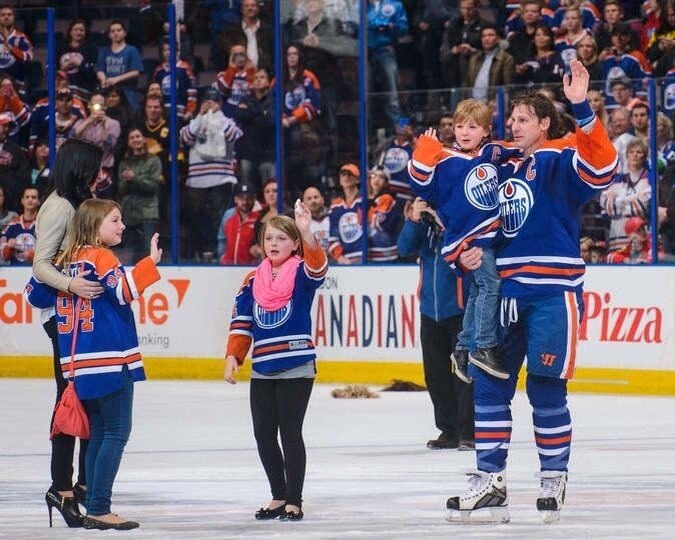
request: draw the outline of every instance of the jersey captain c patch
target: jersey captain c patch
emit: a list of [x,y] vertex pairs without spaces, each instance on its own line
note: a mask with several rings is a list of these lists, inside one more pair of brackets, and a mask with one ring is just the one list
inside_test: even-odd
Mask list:
[[480,164],[472,169],[467,175],[464,186],[465,194],[468,201],[475,207],[481,210],[492,210],[496,208],[499,202],[498,189],[498,175],[496,167],[491,164]]
[[531,190],[527,183],[519,179],[514,178],[510,178],[499,187],[499,195],[500,213],[502,224],[502,231],[505,237],[513,237],[517,235],[518,230],[522,227],[528,216],[533,204],[533,195]]

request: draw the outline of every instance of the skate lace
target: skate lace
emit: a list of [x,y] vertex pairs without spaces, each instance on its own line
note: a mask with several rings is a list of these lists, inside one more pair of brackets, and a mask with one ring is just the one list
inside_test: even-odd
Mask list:
[[541,492],[540,496],[543,498],[556,498],[558,494],[563,477],[556,477],[552,478],[541,478]]
[[478,471],[475,472],[467,473],[467,479],[469,487],[465,496],[469,496],[480,492],[485,486],[488,480],[488,476],[485,475]]

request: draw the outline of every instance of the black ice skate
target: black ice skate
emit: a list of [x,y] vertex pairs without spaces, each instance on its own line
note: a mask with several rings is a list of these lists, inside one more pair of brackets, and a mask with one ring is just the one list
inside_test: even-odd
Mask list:
[[447,520],[451,522],[470,523],[508,523],[510,519],[508,505],[505,472],[489,473],[478,470],[467,474],[469,489],[462,496],[449,498],[446,504],[448,511]]
[[472,382],[472,380],[468,375],[468,370],[469,354],[468,350],[462,349],[455,349],[451,356],[452,367],[455,374],[459,379],[468,384]]
[[540,487],[540,494],[537,500],[537,509],[541,514],[544,523],[552,523],[559,520],[559,515],[565,501],[565,497],[567,477],[567,473],[563,471],[543,471],[537,474],[541,478]]
[[510,375],[504,368],[499,357],[498,351],[498,347],[485,348],[479,348],[474,352],[469,355],[469,362],[470,362],[489,374],[501,379],[509,379]]

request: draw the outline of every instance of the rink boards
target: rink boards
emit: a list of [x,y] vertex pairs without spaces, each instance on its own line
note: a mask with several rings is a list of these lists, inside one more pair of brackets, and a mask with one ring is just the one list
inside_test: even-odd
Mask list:
[[[578,391],[675,395],[675,272],[673,267],[589,267],[586,277],[585,294],[586,315],[580,327],[576,375],[569,388]],[[314,338],[318,353],[318,380],[325,382],[365,383],[382,384],[395,378],[423,382],[419,341],[418,266],[332,267],[313,304]],[[162,281],[150,288],[134,306],[141,346],[149,376],[155,378],[209,379],[222,377],[224,347],[234,295],[250,267],[161,267]],[[50,344],[40,325],[40,313],[26,304],[22,297],[22,290],[29,276],[29,269],[2,267],[0,271],[0,376],[52,376]]]

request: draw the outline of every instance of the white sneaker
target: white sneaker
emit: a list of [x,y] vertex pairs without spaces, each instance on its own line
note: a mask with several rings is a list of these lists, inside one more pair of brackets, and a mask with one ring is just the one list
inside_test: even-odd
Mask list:
[[566,471],[542,471],[536,475],[541,479],[540,484],[541,488],[539,497],[537,500],[537,509],[542,515],[544,523],[552,523],[558,521],[560,512],[564,504],[566,491],[567,475]]
[[508,511],[508,505],[505,472],[490,473],[481,471],[473,471],[467,474],[469,489],[461,496],[448,498],[446,505],[448,511],[447,520],[452,522],[475,523],[507,523],[511,520]]

